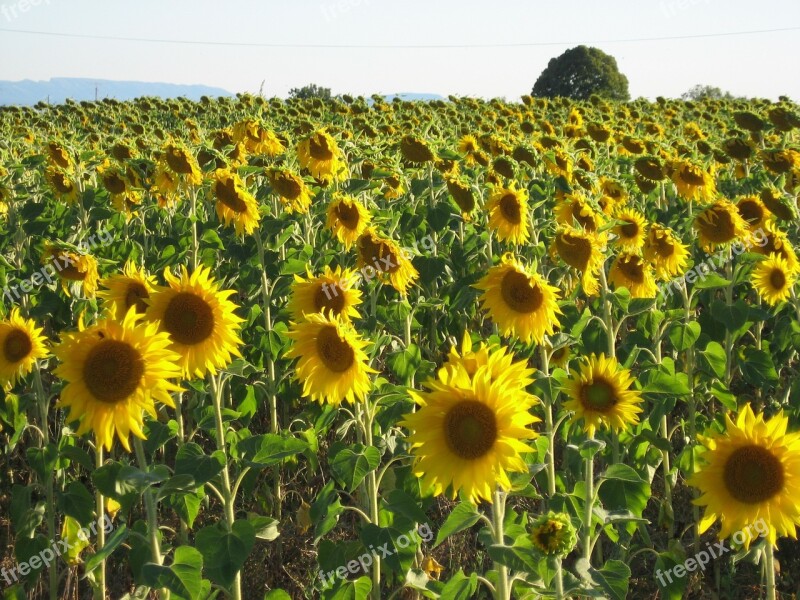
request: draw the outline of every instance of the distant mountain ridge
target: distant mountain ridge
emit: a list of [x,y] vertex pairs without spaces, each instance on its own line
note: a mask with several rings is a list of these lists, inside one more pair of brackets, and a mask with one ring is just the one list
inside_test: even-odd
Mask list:
[[144,96],[154,96],[166,98],[183,97],[198,101],[201,96],[215,97],[220,96],[233,96],[232,92],[213,86],[131,81],[121,81],[81,78],[52,78],[47,81],[24,80],[20,81],[0,81],[0,105],[33,105],[41,101],[53,104],[63,103],[67,98],[78,101],[112,98],[122,101]]

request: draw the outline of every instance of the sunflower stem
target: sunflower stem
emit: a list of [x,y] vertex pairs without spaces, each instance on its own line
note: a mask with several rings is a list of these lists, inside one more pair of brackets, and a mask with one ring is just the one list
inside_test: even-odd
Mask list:
[[[553,405],[556,398],[550,398],[544,403],[545,415],[545,428],[548,438],[547,461],[548,491],[549,500],[552,501],[556,493],[555,449],[555,434],[553,416]],[[549,358],[548,351],[545,344],[540,345],[541,361],[541,369],[545,377],[549,378]]]
[[[694,444],[697,438],[696,425],[696,401],[694,393],[694,346],[690,345],[686,350],[686,363],[685,367],[689,391],[688,400],[688,436],[690,445]],[[692,504],[693,516],[693,547],[695,554],[699,551],[699,535],[698,524],[700,520],[699,505]],[[691,323],[691,303],[686,280],[684,280],[681,289],[684,304],[685,324]],[[695,468],[695,457],[694,448],[691,446],[689,458],[690,465],[689,472],[694,474]],[[692,488],[692,496],[696,498],[696,488]],[[731,364],[729,355],[725,364]]]
[[772,543],[767,539],[765,546],[765,559],[766,581],[766,600],[776,600],[776,585],[775,576],[774,551]]
[[[505,501],[505,494],[498,488],[496,488],[492,505],[493,538],[496,545],[505,546],[504,535]],[[496,600],[510,600],[510,590],[508,572],[507,567],[496,562],[494,566],[497,571],[498,577],[495,593]]]
[[[371,470],[367,476],[367,490],[369,506],[369,514],[372,524],[376,526],[380,526],[379,511],[379,497],[378,482],[375,470]],[[362,418],[362,425],[366,447],[373,447],[373,437],[372,430],[374,413],[370,409],[369,398],[364,402],[363,409],[357,412]],[[372,596],[374,600],[381,600],[381,563],[380,558],[376,556],[373,564],[372,573]]]
[[[583,524],[583,558],[591,564],[593,517],[594,491],[594,456],[590,455],[585,460],[585,506]],[[592,440],[594,437],[593,433],[588,436],[588,440]]]
[[197,218],[196,214],[197,204],[197,192],[196,188],[193,188],[190,197],[190,217],[192,229],[192,248],[191,263],[193,272],[197,269],[199,248],[197,230]]
[[[147,488],[143,494],[145,504],[149,538],[153,563],[160,565],[164,564],[160,546],[157,508],[152,488]],[[138,437],[133,436],[135,453],[141,470],[147,472],[149,468],[142,442]],[[162,600],[167,600],[170,594],[164,589],[159,589],[159,598]]]
[[[219,375],[209,375],[212,388],[216,429],[216,440],[217,448],[222,454],[224,458],[222,473],[222,492],[224,503],[225,520],[228,531],[231,531],[235,522],[234,498],[232,492],[230,477],[228,466],[229,460],[225,438],[225,430],[222,415],[223,393],[224,386]],[[231,592],[234,600],[241,600],[242,596],[241,589],[241,573],[237,571]]]
[[[41,368],[37,360],[34,372],[34,380],[40,414],[42,438],[42,445],[44,449],[50,444],[48,419],[49,409],[49,400],[44,390],[41,374]],[[56,535],[55,517],[54,482],[52,473],[46,473],[44,483],[47,506],[47,527],[49,539],[54,540]],[[58,593],[58,561],[53,561],[48,565],[49,585],[49,600],[56,600]]]
[[[106,596],[106,559],[104,558],[100,563],[98,570],[98,580],[97,584],[96,595],[99,600],[105,600]],[[99,489],[96,492],[96,508],[98,521],[105,513],[103,496]],[[97,552],[99,553],[105,547],[105,531],[103,527],[97,527]],[[103,454],[103,446],[99,444],[95,447],[96,462],[96,468],[99,469],[103,466],[104,459]]]

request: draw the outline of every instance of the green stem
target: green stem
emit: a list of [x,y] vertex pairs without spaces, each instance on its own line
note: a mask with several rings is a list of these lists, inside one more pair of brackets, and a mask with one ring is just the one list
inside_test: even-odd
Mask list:
[[[149,538],[151,549],[152,561],[159,565],[163,565],[159,536],[159,529],[156,503],[153,490],[149,488],[144,491],[144,500],[145,504]],[[148,472],[148,463],[141,440],[134,435],[134,447],[138,462],[142,471]],[[168,600],[169,594],[165,589],[159,589],[159,598],[162,600]]]
[[[494,501],[492,504],[492,513],[493,535],[495,544],[505,546],[504,536],[505,494],[498,488],[496,487]],[[495,563],[494,567],[497,571],[498,575],[498,579],[495,594],[495,600],[510,600],[510,589],[508,571],[506,566]]]
[[[225,438],[225,430],[222,418],[223,385],[218,375],[209,375],[212,387],[216,428],[216,438],[217,448],[222,454],[224,458],[222,473],[222,492],[224,504],[225,521],[228,531],[231,531],[235,520],[234,499],[232,492],[230,477],[228,466],[229,460]],[[241,600],[242,596],[241,589],[241,573],[237,571],[232,589],[232,597],[236,600]]]
[[[103,559],[100,563],[98,570],[98,582],[96,591],[96,595],[99,600],[105,600],[106,596],[106,559]],[[98,489],[96,492],[96,500],[97,522],[99,523],[101,518],[105,515],[104,500],[102,493]],[[105,547],[105,531],[104,527],[97,527],[97,551],[98,553]],[[95,449],[96,459],[96,466],[99,470],[103,465],[103,449],[102,445],[97,445]]]
[[[555,435],[553,415],[553,405],[556,398],[550,398],[547,402],[543,403],[545,411],[545,428],[548,437],[547,462],[548,490],[549,499],[551,502],[556,493],[555,449]],[[545,377],[549,377],[549,360],[548,351],[544,343],[540,346],[541,360],[542,363],[541,368]]]
[[193,188],[190,197],[191,201],[190,206],[190,215],[192,230],[192,253],[191,258],[192,272],[196,271],[198,264],[198,257],[199,247],[197,229],[197,217],[196,213],[197,203],[197,193],[196,188]]
[[[49,399],[44,390],[41,375],[41,368],[38,362],[34,371],[34,378],[40,415],[43,449],[50,444],[48,419],[49,409]],[[54,481],[52,473],[45,473],[46,478],[44,483],[47,506],[47,526],[49,539],[56,539],[56,533],[55,516]],[[48,566],[49,584],[49,600],[55,600],[58,596],[58,561],[52,561]]]
[[[686,363],[685,368],[687,376],[689,390],[688,401],[688,432],[689,444],[694,444],[697,438],[696,425],[696,400],[694,392],[694,345],[686,349]],[[700,519],[699,506],[692,504],[693,516],[693,548],[696,554],[699,550],[699,543],[700,539],[698,525]],[[684,304],[684,322],[687,324],[691,322],[691,303],[685,279],[681,288]],[[694,473],[695,467],[694,447],[690,447],[690,473]],[[731,363],[729,354],[726,360],[726,373]],[[692,497],[696,497],[696,488],[691,488]]]
[[776,587],[773,547],[771,543],[768,539],[765,545],[765,558],[766,580],[766,585],[767,589],[766,598],[768,600],[776,600]]
[[[593,518],[594,488],[594,457],[593,455],[586,458],[585,463],[585,506],[583,524],[583,558],[590,562],[591,561]],[[591,434],[588,439],[591,440],[595,437]]]
[[[371,470],[367,476],[367,489],[369,505],[369,512],[370,520],[375,526],[380,526],[379,511],[379,495],[377,475],[375,470]],[[373,434],[372,430],[374,413],[370,409],[369,398],[364,403],[363,410],[358,413],[364,416],[362,426],[367,447],[373,446]],[[380,558],[376,556],[372,568],[372,596],[374,600],[380,600],[381,596],[381,563]]]

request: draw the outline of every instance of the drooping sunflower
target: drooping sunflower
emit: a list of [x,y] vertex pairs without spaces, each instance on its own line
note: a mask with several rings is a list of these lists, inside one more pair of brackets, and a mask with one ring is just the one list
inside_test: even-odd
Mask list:
[[138,210],[142,202],[142,197],[140,192],[133,190],[128,190],[120,194],[115,194],[111,196],[111,202],[113,207],[120,212],[124,214],[127,221],[138,214]]
[[464,156],[465,162],[469,165],[475,164],[476,160],[475,159],[476,154],[480,151],[480,147],[475,136],[467,134],[460,138],[457,144],[457,151]]
[[751,229],[755,229],[765,226],[766,222],[771,218],[770,212],[758,196],[752,195],[740,198],[737,203],[736,207],[740,215],[747,223]]
[[574,412],[571,422],[584,421],[584,429],[591,437],[600,426],[619,431],[639,422],[638,414],[643,411],[639,405],[642,401],[640,393],[631,388],[634,380],[629,370],[621,367],[615,358],[592,354],[581,362],[578,369],[571,369],[569,379],[563,388],[570,398],[564,405],[565,410]]
[[500,264],[489,269],[489,271],[474,287],[483,291],[480,301],[482,309],[486,310],[505,336],[515,335],[528,344],[531,340],[541,344],[545,335],[554,333],[559,324],[558,315],[562,313],[558,306],[560,293],[557,287],[549,285],[540,274],[528,272],[522,263],[508,252]]
[[765,419],[763,413],[756,415],[748,403],[739,412],[734,423],[729,413],[725,415],[726,432],[699,438],[706,449],[701,456],[702,465],[698,471],[689,478],[688,483],[700,490],[701,494],[694,503],[705,507],[705,513],[699,525],[699,532],[704,532],[718,519],[721,526],[719,538],[724,539],[743,531],[741,542],[748,549],[754,536],[749,526],[764,521],[769,529],[767,536],[768,542],[774,545],[778,537],[796,537],[796,530],[800,522],[800,433],[787,433],[788,419],[781,411],[770,419]]
[[406,193],[406,189],[402,179],[398,174],[393,174],[384,179],[385,184],[382,191],[384,198],[389,199],[396,199],[402,197],[402,195]]
[[48,354],[46,337],[42,335],[43,329],[36,326],[35,321],[21,317],[19,309],[15,307],[7,318],[0,322],[0,385],[8,389],[15,384],[19,378],[23,377],[32,371],[38,359],[44,359]]
[[67,382],[61,394],[60,406],[69,408],[68,420],[80,420],[78,435],[93,431],[98,444],[110,451],[115,434],[126,450],[130,452],[129,438],[130,432],[143,440],[143,411],[156,418],[154,400],[174,408],[170,393],[182,389],[168,380],[180,377],[179,357],[169,349],[170,341],[167,333],[160,333],[156,323],[137,324],[136,313],[132,308],[122,321],[103,320],[87,328],[80,323],[78,332],[62,334],[62,342],[52,351],[61,363],[55,370],[56,375]]
[[596,294],[599,289],[598,274],[604,260],[602,251],[603,241],[594,234],[569,226],[562,226],[557,232],[550,250],[552,256],[561,258],[566,264],[580,272],[582,285],[585,293],[590,296]]
[[237,333],[243,320],[234,313],[237,307],[229,298],[237,292],[233,290],[219,291],[219,284],[211,277],[210,268],[200,267],[190,275],[184,266],[179,278],[167,270],[163,273],[169,287],[160,287],[150,296],[150,305],[145,316],[149,321],[159,321],[159,330],[167,332],[172,342],[171,348],[180,356],[178,362],[185,378],[202,378],[208,373],[214,374],[219,369],[225,368],[235,356],[241,356],[239,349],[242,342]]
[[429,392],[408,391],[419,407],[416,412],[406,415],[401,424],[412,431],[408,438],[414,458],[414,472],[436,496],[448,491],[453,499],[460,491],[473,502],[477,503],[481,500],[492,502],[495,487],[507,490],[511,487],[508,473],[527,471],[527,466],[521,455],[533,449],[523,441],[535,438],[537,434],[528,426],[539,420],[529,412],[531,405],[507,390],[517,387],[511,380],[492,383],[488,366],[483,366],[471,378],[463,367],[448,375],[447,383],[436,380],[428,381]]
[[632,298],[654,298],[657,291],[653,270],[649,263],[640,256],[629,252],[622,252],[614,260],[609,271],[609,280],[616,288],[625,287],[630,291]]
[[71,204],[78,200],[79,192],[78,187],[72,176],[65,170],[55,167],[48,167],[45,172],[45,177],[53,190],[57,198]]
[[615,211],[614,218],[624,223],[614,226],[613,231],[617,237],[613,243],[628,251],[638,251],[644,244],[646,237],[648,224],[644,216],[638,211],[629,207],[622,207]]
[[255,154],[263,154],[272,157],[282,154],[285,150],[284,145],[274,132],[263,127],[259,122],[252,119],[247,119],[234,125],[232,133],[233,141],[238,144],[242,144],[246,151]]
[[93,298],[96,292],[99,279],[96,259],[91,254],[82,254],[67,250],[56,245],[46,245],[42,258],[42,264],[49,265],[54,269],[61,281],[63,291],[70,296],[69,282],[79,282],[84,296],[88,298]]
[[800,262],[793,247],[789,241],[787,234],[770,221],[766,223],[766,226],[759,231],[754,231],[753,236],[749,239],[755,243],[748,249],[753,252],[767,256],[771,254],[776,254],[785,260],[788,264],[790,269],[795,270],[800,268]]
[[470,215],[475,208],[476,204],[473,191],[468,183],[458,178],[447,178],[447,188],[450,195],[458,206],[462,213],[462,217],[466,220],[470,220]]
[[113,275],[100,281],[100,285],[108,289],[98,291],[97,296],[103,299],[109,306],[111,317],[117,320],[122,320],[127,314],[130,307],[135,307],[136,314],[141,316],[146,313],[148,306],[147,302],[151,295],[157,287],[156,279],[147,273],[143,267],[139,268],[132,261],[128,261],[125,265],[121,274]]
[[400,151],[405,161],[415,164],[423,164],[434,160],[434,155],[427,142],[423,139],[416,136],[407,135],[402,138],[400,145]]
[[337,239],[349,250],[370,223],[371,217],[369,212],[355,197],[342,194],[336,194],[327,211],[327,218],[326,227],[331,230]]
[[726,199],[719,199],[695,217],[693,225],[699,236],[699,243],[706,252],[714,252],[717,247],[726,245],[737,239],[747,237],[749,229],[747,223],[740,215],[735,205]]
[[358,267],[363,273],[366,268],[374,269],[379,279],[384,281],[388,280],[392,286],[403,296],[407,295],[408,288],[418,279],[419,273],[404,252],[393,240],[379,236],[372,228],[368,227],[357,240],[358,260]]
[[368,366],[367,356],[364,350],[369,344],[360,337],[351,324],[333,316],[316,313],[307,315],[306,320],[292,325],[287,335],[292,339],[293,343],[285,355],[289,358],[297,358],[296,375],[303,385],[303,395],[317,402],[338,405],[343,401],[353,402],[364,399],[370,390],[372,385],[369,374],[378,372]]
[[572,226],[573,222],[577,222],[581,227],[590,232],[597,232],[604,222],[603,216],[593,208],[586,197],[578,193],[574,193],[566,196],[563,201],[558,204],[555,209],[555,219],[557,223]]
[[649,229],[643,250],[644,258],[652,263],[656,270],[656,276],[661,279],[668,279],[673,276],[683,273],[687,268],[689,253],[687,246],[683,244],[672,230],[658,223],[652,223]]
[[797,271],[789,266],[788,262],[777,254],[770,254],[767,258],[760,261],[753,269],[751,276],[751,284],[761,298],[770,305],[774,306],[790,297],[792,289],[797,279]]
[[489,228],[497,232],[497,238],[501,241],[507,241],[513,244],[521,244],[526,242],[529,236],[528,199],[528,192],[524,189],[518,189],[513,182],[509,187],[495,186],[486,206],[489,215]]
[[184,144],[177,142],[170,142],[164,145],[162,159],[160,163],[161,170],[178,176],[178,180],[192,186],[197,186],[202,183],[203,177],[196,159],[189,151]]
[[307,270],[307,279],[295,274],[291,295],[287,307],[294,321],[298,322],[304,320],[306,314],[320,313],[331,314],[340,318],[344,321],[348,321],[359,318],[359,313],[355,307],[362,303],[360,290],[351,287],[350,283],[356,275],[354,271],[350,269],[342,270],[340,266],[333,270],[328,265],[321,276],[313,276],[311,272]]
[[298,160],[303,168],[308,169],[312,176],[318,179],[325,179],[343,181],[348,177],[348,170],[341,151],[332,136],[324,128],[317,131],[307,138],[298,143],[297,150]]
[[242,180],[237,173],[229,169],[215,169],[212,180],[211,190],[217,200],[216,207],[218,218],[228,226],[232,221],[237,235],[252,234],[258,224],[260,218],[257,201],[247,190]]
[[272,168],[267,171],[267,177],[274,192],[276,192],[285,208],[290,213],[295,211],[302,214],[307,213],[311,203],[311,196],[308,188],[302,178],[289,170],[285,169]]
[[700,202],[711,202],[716,195],[716,184],[713,175],[701,167],[685,159],[674,159],[668,165],[672,180],[676,187],[680,196],[686,200],[692,200]]

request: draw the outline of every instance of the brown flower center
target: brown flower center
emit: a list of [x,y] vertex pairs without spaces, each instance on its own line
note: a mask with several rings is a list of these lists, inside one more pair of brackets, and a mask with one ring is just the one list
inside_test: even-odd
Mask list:
[[10,363],[16,363],[24,359],[29,355],[33,348],[32,342],[29,336],[25,331],[18,329],[14,329],[7,335],[3,345],[3,355],[6,361]]
[[186,345],[192,345],[200,343],[209,338],[213,333],[215,321],[212,308],[204,299],[191,292],[180,292],[171,299],[164,313],[163,325],[165,330],[169,333],[173,341]]
[[345,305],[344,293],[336,282],[328,283],[327,286],[319,285],[314,296],[314,303],[317,311],[325,313],[330,312],[336,315],[342,313]]
[[483,456],[492,449],[498,436],[497,424],[494,412],[483,403],[475,400],[463,400],[448,410],[444,420],[445,441],[449,449],[458,457],[467,460],[474,460]]
[[128,285],[125,300],[125,305],[126,309],[130,309],[132,306],[136,306],[136,311],[138,314],[142,314],[146,312],[148,306],[144,299],[149,299],[149,294],[146,287],[142,284],[138,282],[130,282]]
[[501,285],[501,294],[504,301],[507,306],[516,312],[528,314],[536,311],[542,305],[544,298],[543,294],[540,288],[536,283],[532,283],[528,276],[517,271],[509,271],[503,278]]
[[730,455],[724,467],[723,477],[727,490],[736,500],[748,504],[754,504],[768,500],[772,498],[783,490],[785,478],[783,464],[769,449],[755,445],[740,447]]
[[515,194],[510,193],[503,196],[499,202],[499,206],[504,218],[513,225],[518,225],[522,222],[521,215],[521,206],[519,201]]
[[316,344],[317,348],[317,352],[324,365],[331,371],[338,373],[344,372],[351,368],[355,361],[355,352],[349,343],[345,340],[341,339],[335,326],[329,326],[322,329],[318,335]]
[[580,392],[580,400],[585,409],[602,413],[607,413],[611,411],[618,402],[616,391],[613,385],[604,379],[596,377],[591,383],[587,383],[582,386]]
[[85,384],[92,396],[103,403],[114,404],[130,397],[137,389],[141,383],[145,369],[144,361],[139,351],[127,343],[119,340],[106,339],[101,341],[90,350],[83,367],[83,376]]

